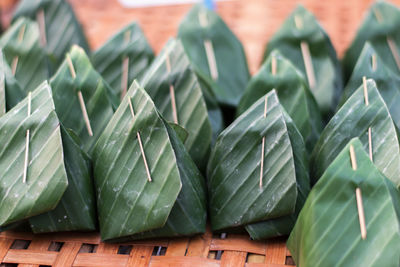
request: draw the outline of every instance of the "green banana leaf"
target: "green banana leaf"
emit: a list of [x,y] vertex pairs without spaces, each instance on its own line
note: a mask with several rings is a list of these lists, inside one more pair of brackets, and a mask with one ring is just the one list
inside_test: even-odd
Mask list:
[[[307,149],[311,151],[319,136],[323,128],[321,115],[316,102],[308,87],[306,82],[303,76],[295,66],[283,56],[278,50],[274,50],[265,61],[258,72],[251,79],[240,102],[236,113],[240,115],[261,97],[271,90],[275,89],[277,93],[280,102],[293,120],[303,137],[307,145]],[[276,69],[272,74],[272,60],[276,65]]]
[[392,48],[400,54],[400,34],[399,30],[400,24],[400,11],[398,7],[388,2],[382,1],[376,1],[369,9],[352,43],[345,53],[342,61],[343,71],[345,76],[345,80],[348,80],[354,68],[364,46],[367,41],[372,45],[376,52],[388,67],[398,75],[400,72],[400,66],[396,65],[396,60],[389,43],[393,43],[395,47]]
[[81,26],[68,2],[64,0],[21,0],[18,5],[13,15],[13,21],[16,21],[20,17],[28,17],[37,21],[42,30],[41,31],[41,44],[45,48],[50,59],[49,61],[50,75],[52,75],[57,69],[64,59],[66,53],[70,50],[71,46],[75,44],[83,48],[87,54],[90,52],[89,46]]
[[[399,193],[392,182],[388,180],[370,160],[358,138],[354,138],[342,150],[326,170],[321,178],[311,191],[288,240],[287,245],[297,266],[307,267],[322,266],[399,266],[400,237],[399,220],[400,209],[399,205],[400,201]],[[361,237],[356,198],[356,188],[361,188],[363,208],[365,215],[365,222],[367,233],[365,241]],[[349,150],[350,144],[354,147],[357,166],[356,170],[352,169]]]
[[[326,32],[311,13],[302,6],[300,4],[287,19],[271,39],[267,45],[264,55],[264,61],[273,50],[277,49],[299,69],[307,79],[308,84],[310,89],[313,94],[324,117],[329,119],[330,114],[334,111],[342,91],[342,81],[340,65],[334,48]],[[308,77],[301,47],[302,42],[307,43],[312,65],[312,70],[313,76],[309,73],[310,76],[315,78],[315,85],[311,84]]]
[[[0,118],[0,171],[0,225],[4,226],[54,209],[57,205],[68,185],[68,181],[63,159],[63,150],[59,122],[56,115],[49,85],[45,82],[32,92],[31,99],[31,112],[28,117],[29,96]],[[28,161],[25,184],[23,179],[25,160],[27,130],[30,130]]]
[[[82,147],[84,151],[90,154],[95,143],[103,131],[113,114],[115,101],[112,97],[112,90],[92,66],[89,59],[83,49],[73,45],[67,57],[51,80],[50,82],[53,92],[53,96],[57,114],[62,124],[67,128],[69,128],[76,132],[82,143]],[[79,101],[78,94],[79,90],[83,97],[91,127],[94,136],[90,135],[84,119],[83,112]],[[76,77],[73,78],[68,61],[68,56],[71,60]]]
[[48,79],[49,75],[46,53],[40,45],[39,40],[39,29],[37,23],[25,18],[20,18],[12,24],[8,30],[0,37],[0,48],[2,49],[7,62],[10,67],[15,66],[15,74],[13,74],[26,95],[29,91],[32,91],[40,85],[43,81]]
[[88,231],[96,229],[97,221],[94,187],[92,177],[92,169],[91,162],[87,154],[82,150],[77,142],[78,138],[73,132],[61,127],[61,133],[63,145],[65,167],[68,179],[68,187],[56,208],[49,212],[30,218],[29,221],[31,228],[34,233],[69,231]]
[[[231,228],[292,214],[294,210],[297,197],[297,187],[293,153],[287,127],[285,121],[283,110],[278,100],[277,93],[273,90],[259,100],[221,133],[211,154],[207,170],[209,193],[209,208],[212,230]],[[263,187],[259,186],[261,168],[262,138],[265,137],[264,163],[262,179]],[[266,117],[264,117],[265,101],[267,106]]]
[[[94,172],[100,228],[102,239],[118,241],[126,239],[133,239],[157,236],[165,236],[186,235],[205,232],[206,212],[205,187],[204,180],[176,134],[164,120],[157,110],[154,104],[143,88],[134,82],[101,136],[96,144],[93,154]],[[137,133],[139,133],[143,147],[144,157],[148,164],[151,181],[149,183]],[[133,119],[128,102],[131,101],[135,115]]]
[[[154,57],[154,54],[145,36],[137,23],[131,23],[116,34],[94,53],[91,58],[94,66],[97,70],[113,89],[115,94],[121,99],[123,94],[125,94],[127,89],[134,79],[141,79]],[[126,71],[126,78],[124,74],[124,61],[127,60]]]
[[378,90],[374,81],[370,79],[366,81],[366,86],[368,94],[369,104],[366,106],[363,85],[360,86],[332,118],[322,133],[311,155],[310,168],[310,175],[312,183],[315,184],[327,168],[346,145],[353,137],[359,137],[367,152],[369,151],[368,128],[371,127],[372,153],[373,159],[377,168],[398,187],[400,186],[400,154],[399,141],[397,136],[396,129],[388,109]]
[[[178,31],[178,36],[181,40],[195,71],[212,90],[220,104],[236,107],[242,95],[250,76],[243,47],[240,42],[218,15],[218,14],[197,3],[189,12],[180,24]],[[210,66],[209,60],[215,62],[217,75],[213,76]],[[206,47],[211,47],[207,55]],[[210,46],[205,43],[211,44]]]
[[[212,131],[209,119],[206,105],[201,88],[195,74],[192,71],[189,61],[179,40],[171,39],[164,48],[149,68],[141,82],[141,84],[153,100],[156,106],[162,115],[166,120],[175,122],[187,130],[189,134],[187,139],[184,143],[187,150],[194,161],[200,170],[205,170],[211,147]],[[175,103],[177,122],[174,118],[172,99],[175,99]],[[173,93],[170,92],[170,85],[173,85]]]
[[12,74],[12,71],[7,63],[1,48],[0,49],[0,104],[1,108],[0,113],[10,110],[13,107],[26,97],[26,93],[22,90],[18,82]]
[[303,206],[310,191],[310,180],[308,172],[309,168],[308,155],[303,139],[295,124],[287,113],[283,111],[286,124],[292,148],[295,168],[297,187],[298,193],[294,212],[290,215],[281,217],[258,223],[246,225],[246,229],[252,239],[256,240],[261,239],[265,239],[278,236],[288,235],[295,224],[297,217]]
[[[374,79],[377,85],[377,87],[388,108],[394,122],[398,129],[400,126],[400,76],[388,68],[372,46],[367,41],[349,81],[343,93],[341,101],[341,105],[345,102],[358,87],[364,76]],[[374,60],[374,65],[372,65],[372,60]]]

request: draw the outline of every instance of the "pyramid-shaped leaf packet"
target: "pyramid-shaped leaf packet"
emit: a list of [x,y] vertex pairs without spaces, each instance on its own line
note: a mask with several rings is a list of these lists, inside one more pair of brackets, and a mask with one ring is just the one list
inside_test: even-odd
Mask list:
[[323,115],[326,117],[334,110],[342,90],[342,80],[339,62],[336,56],[336,53],[328,36],[324,30],[313,15],[302,6],[298,6],[290,16],[286,20],[278,31],[272,38],[268,44],[264,56],[265,59],[276,48],[301,71],[307,79],[309,87],[314,96]]
[[18,103],[24,98],[25,98],[26,94],[22,89],[19,84],[19,83],[12,74],[12,71],[5,58],[1,48],[0,49],[0,116],[13,107]]
[[400,186],[400,153],[399,142],[395,126],[388,109],[378,90],[374,81],[364,79],[361,85],[346,102],[332,118],[323,131],[313,151],[310,162],[311,178],[312,183],[316,183],[326,169],[352,138],[359,137],[365,149],[372,157],[377,168],[397,186]]
[[343,57],[343,69],[347,80],[350,76],[365,44],[368,41],[372,45],[379,56],[390,69],[400,75],[400,59],[399,55],[400,51],[400,33],[399,29],[400,25],[400,11],[398,7],[385,1],[376,1],[370,8],[360,28],[359,28],[355,38]]
[[342,95],[341,104],[343,104],[359,86],[360,82],[364,76],[374,79],[377,85],[377,87],[388,108],[394,122],[398,129],[400,126],[400,76],[391,70],[384,62],[372,46],[367,41],[349,81]]
[[152,100],[138,84],[134,82],[98,141],[93,152],[94,171],[100,228],[101,235],[103,240],[122,240],[153,237],[187,235],[204,232],[206,221],[205,184],[203,178],[175,132],[158,112]]
[[310,189],[310,181],[308,173],[308,156],[303,139],[300,133],[297,129],[294,123],[287,113],[283,111],[286,124],[292,148],[295,168],[297,187],[298,193],[294,212],[290,215],[285,216],[256,223],[247,225],[245,228],[250,235],[252,239],[265,239],[278,236],[287,235],[290,233],[296,221],[297,217],[305,202]]
[[140,79],[150,64],[154,57],[153,52],[145,36],[137,23],[131,23],[116,34],[101,47],[93,53],[92,58],[93,65],[96,69],[114,90],[114,94],[118,96],[121,100],[126,93],[127,89],[134,79]]
[[69,231],[88,231],[96,229],[97,221],[94,187],[92,177],[92,168],[90,159],[82,150],[77,142],[78,137],[71,131],[61,127],[61,133],[63,145],[64,159],[65,166],[68,179],[68,187],[56,208],[49,212],[33,217],[29,219],[30,227],[34,233]]
[[332,162],[310,193],[287,243],[288,247],[297,266],[399,266],[400,236],[400,196],[393,183],[385,177],[371,161],[362,144],[357,138],[353,138],[342,150]]
[[141,84],[145,89],[153,100],[156,106],[165,119],[181,126],[187,130],[189,134],[184,144],[191,157],[200,169],[205,169],[209,154],[212,136],[212,130],[204,97],[199,83],[192,69],[180,41],[171,39],[150,67],[142,80]]
[[217,99],[220,104],[232,106],[237,106],[245,88],[250,76],[244,51],[241,43],[218,15],[213,11],[198,3],[191,9],[179,26],[178,32],[178,36],[182,41],[182,43],[196,72],[211,88]]
[[112,96],[112,90],[92,66],[89,59],[82,48],[73,46],[58,70],[52,78],[50,82],[53,92],[53,96],[57,114],[61,122],[65,127],[73,130],[79,137],[82,143],[83,150],[90,154],[93,147],[98,138],[106,126],[113,113],[114,102]]
[[47,57],[46,53],[40,44],[40,38],[38,24],[26,18],[20,18],[12,24],[8,30],[4,33],[0,39],[0,47],[3,51],[6,60],[11,69],[11,73],[19,83],[21,87],[26,93],[33,90],[41,84],[44,80],[48,79],[49,74],[48,69]]
[[239,104],[237,113],[241,114],[261,97],[271,90],[275,89],[278,95],[280,103],[281,103],[295,123],[300,132],[306,141],[308,149],[312,150],[313,146],[318,139],[319,135],[322,130],[322,119],[316,102],[308,87],[304,77],[294,65],[280,54],[279,51],[276,50],[271,53],[258,72],[251,79]]
[[298,193],[295,168],[294,154],[286,123],[284,110],[280,104],[275,89],[256,102],[221,133],[211,154],[207,170],[211,224],[213,230],[220,230],[239,226],[289,215],[294,212]]
[[19,3],[13,16],[13,21],[17,20],[20,17],[28,17],[37,21],[40,32],[40,42],[50,56],[51,60],[49,61],[52,72],[56,71],[57,67],[61,64],[64,59],[66,53],[70,50],[71,46],[75,44],[83,48],[88,53],[90,52],[88,44],[81,27],[68,1],[64,0],[37,0],[33,1],[29,0],[22,0]]
[[26,98],[0,118],[0,174],[0,226],[5,226],[11,223],[23,220],[38,214],[54,209],[61,198],[68,185],[67,175],[65,169],[63,155],[63,150],[60,129],[60,124],[56,115],[49,85],[45,81]]

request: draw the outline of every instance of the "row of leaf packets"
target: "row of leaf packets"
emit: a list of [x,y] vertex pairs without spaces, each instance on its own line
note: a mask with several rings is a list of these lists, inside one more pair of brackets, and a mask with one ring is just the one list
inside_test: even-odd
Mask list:
[[[89,60],[82,49],[74,46],[50,82],[56,110],[62,125],[67,125],[79,133],[79,137],[86,143],[78,143],[82,148],[93,156],[92,150],[97,139],[103,132],[108,121],[113,121],[113,104],[109,86],[92,67]],[[160,176],[172,179],[171,185],[176,185],[177,179],[183,181],[174,189],[180,195],[165,193],[172,191],[167,187],[161,194],[157,189],[153,194],[160,193],[159,198],[170,203],[169,210],[166,202],[157,202],[160,215],[149,216],[154,221],[145,224],[153,231],[134,238],[143,238],[154,235],[165,236],[194,234],[204,231],[206,214],[204,189],[199,178],[203,179],[184,148],[184,152],[177,152],[175,163],[170,156],[163,154],[169,164],[167,169],[160,169],[159,173],[152,174],[156,177]],[[69,195],[63,194],[63,190],[54,193],[53,200],[47,200],[50,206],[44,206],[36,210],[27,210],[21,211],[19,216],[6,219],[2,224],[5,228],[28,219],[33,232],[65,231],[72,230],[94,230],[97,224],[93,220],[95,213],[93,193],[87,191],[92,188],[92,182],[87,169],[85,178],[79,177],[78,168],[67,169],[71,165],[65,154],[65,166],[70,184],[66,192],[72,191]],[[146,77],[145,83],[155,82],[152,71],[159,72],[160,64],[165,70],[165,60],[177,70],[177,80],[187,86],[177,87],[176,93],[180,100],[180,95],[189,98],[181,108],[196,107],[196,112],[190,112],[191,116],[196,114],[194,129],[199,126],[203,137],[200,142],[206,137],[206,143],[200,145],[207,149],[211,142],[211,131],[205,102],[201,93],[200,87],[195,76],[190,70],[188,60],[183,54],[183,50],[179,42],[171,41],[160,58],[154,62],[154,66]],[[1,67],[4,71],[4,88],[7,98],[13,94],[8,94],[12,88],[10,84],[19,89],[18,84],[4,58]],[[86,196],[90,203],[86,205],[77,202],[73,205],[74,195]],[[195,222],[191,228],[189,223],[185,222],[185,227],[175,224],[178,218],[180,222],[184,216],[190,221],[194,218]],[[202,206],[198,209],[191,209],[187,205],[183,211],[181,200],[192,206],[197,200]],[[105,238],[120,237],[114,232],[107,233],[106,228],[102,228]],[[186,131],[175,124],[174,128],[179,132],[184,140],[187,136]],[[149,165],[153,163],[160,164],[160,157],[146,158]],[[173,163],[176,169],[179,161],[179,176],[176,171],[166,177]],[[87,104],[85,108],[80,111],[80,93]],[[85,181],[86,187],[72,187],[80,180]],[[32,183],[32,178],[28,173],[26,183],[22,179],[22,184]],[[147,210],[152,213],[157,212],[152,204]],[[174,140],[174,151],[182,149]],[[84,121],[81,113],[87,113],[89,120]],[[142,148],[146,150],[146,145],[151,139],[147,138]],[[26,166],[26,171],[32,170],[31,162]],[[193,188],[199,192],[199,196],[189,191]],[[21,136],[19,145],[24,144],[25,137]],[[37,217],[31,217],[51,210],[51,212]],[[101,219],[102,207],[99,200],[99,213]],[[194,182],[188,187],[191,178],[199,180]],[[11,116],[14,109],[10,109],[6,115]],[[157,87],[148,86],[154,89],[153,94],[157,93]],[[196,212],[197,217],[185,210]],[[28,142],[28,147],[32,146],[33,140]],[[182,186],[186,193],[180,194]],[[22,199],[30,196],[21,194]],[[152,193],[145,193],[147,199]],[[154,230],[157,224],[160,231]],[[147,145],[152,147],[153,140]],[[72,153],[71,159],[77,160]],[[190,135],[199,139],[199,135]],[[17,205],[15,209],[24,208]],[[100,218],[100,226],[104,224]],[[168,81],[168,76],[162,78]],[[28,157],[33,157],[31,151]],[[147,231],[136,229],[132,231]],[[191,197],[196,200],[188,201]],[[74,136],[75,142],[79,138]],[[173,53],[169,51],[173,47]],[[145,121],[149,123],[147,116]],[[61,201],[57,204],[62,195]],[[164,198],[168,195],[169,199]],[[65,101],[69,99],[74,101]]]

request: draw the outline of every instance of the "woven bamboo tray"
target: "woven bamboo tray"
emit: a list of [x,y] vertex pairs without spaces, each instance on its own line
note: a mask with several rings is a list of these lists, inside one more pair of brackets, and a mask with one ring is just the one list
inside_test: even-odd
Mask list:
[[[65,233],[38,235],[8,231],[0,234],[0,266],[19,266],[23,267],[44,266],[138,266],[244,266],[248,267],[263,266],[273,267],[294,265],[286,246],[284,238],[262,241],[250,241],[247,235],[229,235],[224,239],[212,235],[210,231],[203,235],[189,238],[153,240],[120,244],[101,243],[98,233]],[[258,68],[266,42],[279,27],[285,18],[299,2],[315,14],[330,36],[339,56],[341,56],[354,37],[354,33],[361,22],[365,10],[373,0],[306,0],[302,1],[288,0],[231,0],[217,3],[218,11],[229,26],[244,44],[251,72],[254,73]],[[139,22],[156,53],[161,50],[168,38],[176,35],[177,26],[186,12],[190,9],[190,5],[184,5],[131,9],[125,9],[115,0],[69,0],[83,25],[92,49],[98,48],[113,34],[123,26],[134,20]],[[17,0],[0,0],[1,21],[3,25],[8,25]],[[400,6],[400,0],[391,1]]]

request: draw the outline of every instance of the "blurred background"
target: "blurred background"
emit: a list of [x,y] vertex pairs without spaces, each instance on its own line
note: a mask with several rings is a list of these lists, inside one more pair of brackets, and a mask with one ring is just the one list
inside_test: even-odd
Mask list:
[[[317,18],[329,34],[340,58],[353,38],[356,30],[361,23],[365,10],[375,1],[369,0],[305,0],[301,1],[291,0],[225,0],[215,2],[215,7],[218,12],[244,45],[250,70],[253,73],[258,69],[266,43],[297,4],[302,4],[315,14]],[[157,54],[169,38],[176,35],[178,25],[192,4],[200,1],[192,0],[69,0],[73,7],[85,31],[92,49],[98,48],[111,36],[118,30],[130,22],[138,21],[154,50]],[[7,27],[16,4],[19,0],[0,0],[0,12],[2,24]],[[400,0],[389,0],[395,4],[400,5]]]

